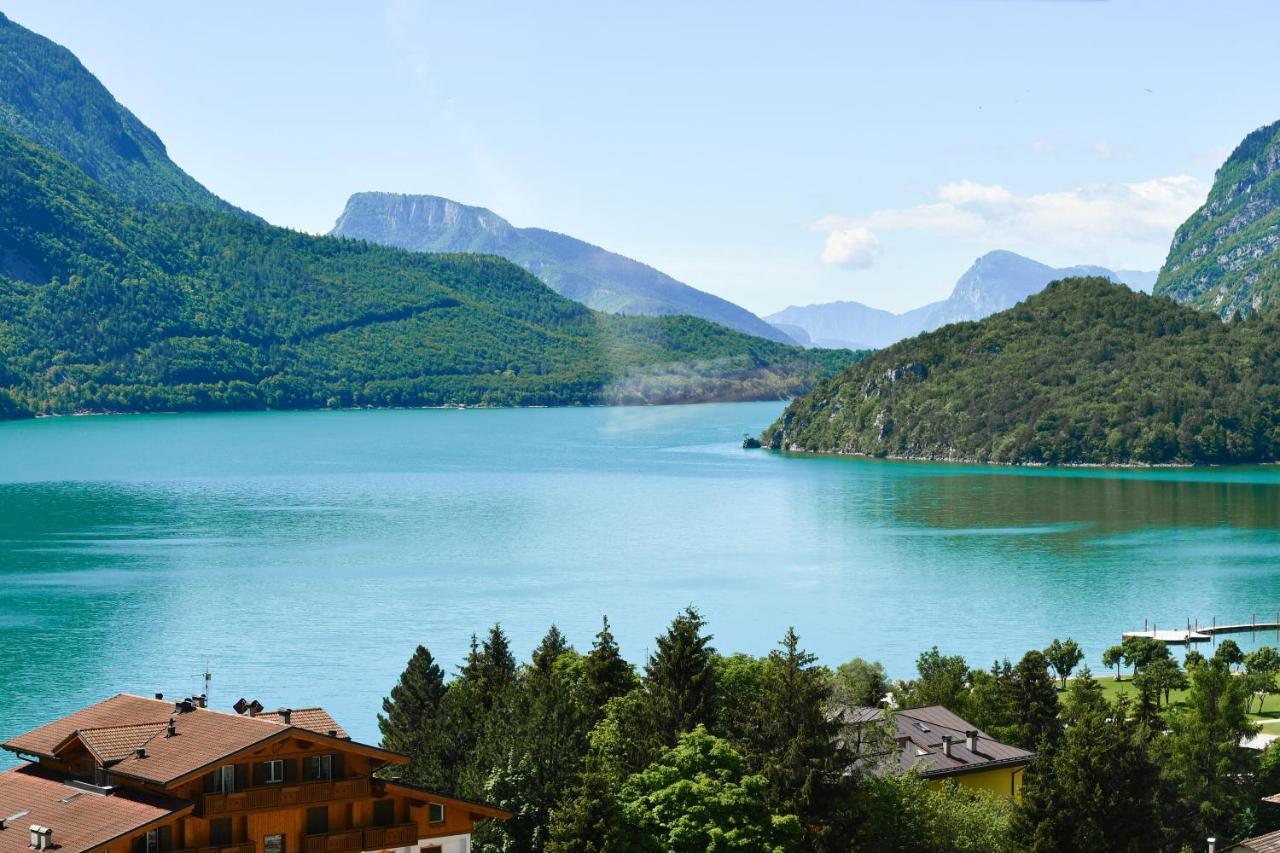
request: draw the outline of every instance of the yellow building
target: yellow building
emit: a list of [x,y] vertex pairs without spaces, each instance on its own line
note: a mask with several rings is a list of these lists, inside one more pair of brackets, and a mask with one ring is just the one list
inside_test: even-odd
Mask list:
[[[1019,799],[1025,766],[1035,757],[1035,753],[997,741],[941,705],[891,711],[896,750],[879,765],[878,772],[915,772],[937,789],[952,780],[963,787],[982,790]],[[844,721],[862,725],[885,720],[885,711],[859,708],[843,713]]]

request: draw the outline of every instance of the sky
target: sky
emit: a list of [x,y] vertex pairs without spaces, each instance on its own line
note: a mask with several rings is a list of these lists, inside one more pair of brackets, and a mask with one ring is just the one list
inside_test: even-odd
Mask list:
[[631,257],[764,315],[788,306],[850,299],[898,312],[945,296],[975,257],[1006,248],[1057,266],[1087,263],[1122,269],[1158,269],[1177,225],[1203,201],[1216,168],[1248,131],[1280,119],[1280,97],[1270,52],[1249,34],[1275,31],[1280,10],[1271,0],[1220,6],[1198,2],[1043,2],[1039,0],[949,0],[945,2],[643,3],[380,0],[176,3],[171,0],[0,0],[0,12],[71,49],[129,109],[160,134],[175,161],[214,192],[274,223],[316,233],[328,231],[353,192],[372,190],[432,194],[490,208],[515,224],[561,231]]

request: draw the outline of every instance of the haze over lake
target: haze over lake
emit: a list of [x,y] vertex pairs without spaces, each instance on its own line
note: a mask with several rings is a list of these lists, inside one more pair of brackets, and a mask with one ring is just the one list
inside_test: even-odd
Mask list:
[[554,620],[582,650],[607,612],[627,657],[639,662],[675,612],[691,602],[704,610],[719,650],[764,654],[791,624],[828,665],[859,656],[883,661],[894,676],[909,676],[916,653],[934,644],[979,666],[1070,635],[1082,643],[1095,670],[1101,650],[1148,616],[1171,628],[1187,620],[1273,618],[1280,599],[1280,471],[1273,467],[1136,471],[1021,469],[795,457],[739,449],[743,432],[756,433],[782,410],[781,402],[648,408],[303,412],[49,419],[0,425],[0,739],[117,692],[197,693],[206,664],[213,673],[211,704],[224,709],[242,695],[276,705],[324,704],[358,740],[377,741],[375,713],[417,642],[425,644],[450,671],[466,654],[469,636],[500,620],[523,658]]

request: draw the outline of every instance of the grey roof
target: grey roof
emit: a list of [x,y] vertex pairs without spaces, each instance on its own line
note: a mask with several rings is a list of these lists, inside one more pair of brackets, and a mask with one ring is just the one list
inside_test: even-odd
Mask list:
[[1238,853],[1280,853],[1280,831],[1270,833],[1238,842],[1226,848],[1225,851],[1238,851]]
[[[890,712],[894,728],[893,737],[897,745],[896,753],[881,763],[877,772],[915,770],[927,778],[938,778],[1006,766],[1024,765],[1034,759],[1034,752],[1000,742],[943,706],[929,706]],[[850,708],[841,711],[840,716],[845,723],[857,725],[884,718],[885,712],[869,708]],[[974,751],[968,748],[966,734],[972,730],[977,734]],[[952,738],[950,756],[945,753],[943,736]]]

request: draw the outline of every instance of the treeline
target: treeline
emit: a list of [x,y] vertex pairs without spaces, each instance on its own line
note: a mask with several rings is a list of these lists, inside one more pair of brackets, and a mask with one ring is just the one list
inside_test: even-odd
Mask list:
[[692,317],[624,317],[599,314],[558,295],[518,266],[492,256],[416,254],[354,241],[312,237],[233,214],[182,206],[133,208],[57,156],[0,126],[0,418],[37,413],[446,405],[558,405],[694,401],[706,399],[778,399],[800,393],[854,359],[848,351],[809,351],[756,338]]
[[[1168,850],[1280,827],[1280,813],[1261,812],[1260,796],[1280,792],[1280,747],[1260,753],[1238,748],[1240,739],[1257,731],[1247,712],[1257,690],[1274,690],[1280,658],[1273,649],[1254,653],[1244,675],[1231,672],[1246,660],[1230,640],[1210,659],[1192,654],[1184,671],[1155,640],[1134,640],[1107,652],[1132,670],[1136,699],[1113,699],[1087,669],[1068,681],[1084,654],[1070,639],[979,670],[934,648],[919,657],[917,678],[891,683],[880,665],[856,658],[832,670],[819,665],[791,629],[765,658],[718,653],[701,614],[691,608],[676,616],[640,669],[623,659],[606,620],[589,649],[578,652],[553,625],[526,662],[520,663],[500,625],[472,643],[470,655],[451,680],[425,647],[418,647],[378,717],[384,746],[411,756],[409,767],[396,769],[406,781],[508,808],[516,817],[484,826],[473,842],[477,851],[548,851],[555,853],[733,850],[755,851]],[[942,704],[1000,740],[1038,752],[1026,773],[1022,802],[950,784],[931,788],[918,775],[873,772],[897,748],[886,728],[847,725],[841,709],[883,706],[887,695],[898,708]],[[1170,703],[1170,691],[1186,688],[1185,701]]]
[[954,324],[881,350],[793,403],[762,439],[775,448],[884,456],[1010,463],[1073,464],[1255,463],[1280,459],[1280,323],[1257,315],[1224,324],[1218,317],[1096,278],[1057,281],[1017,306],[977,322]]

